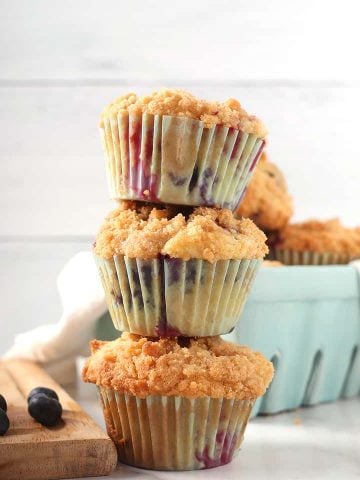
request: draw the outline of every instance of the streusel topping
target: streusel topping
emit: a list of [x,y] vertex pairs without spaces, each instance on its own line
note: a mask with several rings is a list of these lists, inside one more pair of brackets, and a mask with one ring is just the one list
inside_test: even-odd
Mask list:
[[227,342],[218,337],[205,337],[196,339],[184,338],[147,338],[124,332],[119,339],[111,342],[102,342],[94,340],[91,344],[92,353],[83,370],[83,380],[121,392],[143,397],[150,395],[181,396],[192,398],[208,396],[218,398],[254,399],[264,394],[273,376],[274,371],[272,363],[263,357],[260,353],[254,352],[247,347]]
[[145,205],[134,202],[121,202],[119,208],[111,213],[106,219],[97,236],[94,253],[100,257],[108,259],[116,255],[122,255],[132,258],[148,259],[155,258],[160,254],[185,260],[194,258],[206,260],[213,263],[218,260],[263,258],[268,252],[268,248],[265,243],[266,237],[262,231],[258,229],[252,221],[248,219],[236,220],[230,210],[204,207],[197,208],[188,216],[181,213],[180,207]]
[[185,91],[174,89],[163,89],[154,92],[150,95],[140,97],[133,93],[129,93],[119,97],[109,104],[102,113],[101,120],[101,127],[105,116],[106,117],[122,114],[131,114],[140,115],[144,113],[156,115],[163,115],[187,117],[202,121],[207,129],[217,125],[234,128],[255,135],[260,138],[266,137],[267,131],[265,127],[257,117],[250,115],[243,109],[238,101],[234,99],[230,99],[222,103],[215,101],[208,101],[200,99]]
[[312,251],[324,253],[342,253],[356,257],[360,256],[360,231],[356,228],[348,228],[342,225],[338,219],[332,219],[327,221],[310,220],[305,222],[289,225],[279,233],[279,239],[276,245],[277,248],[299,251]]

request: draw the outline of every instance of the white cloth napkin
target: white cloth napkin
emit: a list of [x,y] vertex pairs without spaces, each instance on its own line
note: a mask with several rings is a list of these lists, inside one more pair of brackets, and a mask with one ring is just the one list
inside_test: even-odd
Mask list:
[[67,263],[59,275],[57,283],[62,305],[63,312],[57,324],[44,325],[16,336],[13,347],[5,354],[4,358],[20,358],[32,360],[41,364],[59,383],[66,384],[72,383],[75,379],[76,371],[75,364],[77,355],[87,355],[89,341],[93,338],[97,321],[107,310],[103,289],[98,275],[93,257],[90,252],[80,252]]

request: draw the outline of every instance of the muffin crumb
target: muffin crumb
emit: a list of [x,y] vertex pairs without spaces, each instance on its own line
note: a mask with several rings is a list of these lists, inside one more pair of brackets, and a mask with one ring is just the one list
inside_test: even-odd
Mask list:
[[263,138],[267,135],[267,130],[261,121],[253,115],[250,115],[243,109],[238,101],[234,99],[230,99],[222,103],[215,101],[207,101],[196,97],[188,92],[178,89],[164,89],[154,92],[150,95],[139,97],[134,93],[129,93],[119,97],[109,104],[104,110],[101,117],[101,126],[103,126],[104,118],[120,114],[126,115],[130,114],[139,115],[146,113],[154,115],[165,115],[190,118],[202,121],[207,129],[219,125],[244,131],[244,132],[255,135],[259,138]]
[[249,219],[236,220],[230,210],[204,207],[196,208],[189,216],[178,207],[166,206],[143,205],[135,202],[122,202],[118,209],[108,215],[96,238],[94,253],[103,258],[108,259],[116,255],[124,255],[130,258],[150,259],[162,255],[185,260],[196,258],[213,262],[220,260],[250,258],[262,258],[268,253],[265,234]]
[[219,337],[188,338],[188,345],[182,346],[180,339],[160,338],[148,338],[124,332],[119,339],[111,342],[101,342],[96,340],[91,343],[92,355],[87,361],[83,371],[84,381],[140,397],[151,395],[182,396],[191,398],[208,396],[215,398],[253,399],[263,395],[273,376],[274,371],[272,363],[264,358],[260,353],[254,352],[247,347],[226,342]]

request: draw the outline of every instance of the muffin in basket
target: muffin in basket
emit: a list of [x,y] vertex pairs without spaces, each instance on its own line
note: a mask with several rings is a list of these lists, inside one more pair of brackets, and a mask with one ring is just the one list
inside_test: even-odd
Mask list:
[[281,262],[288,265],[315,265],[344,264],[348,263],[352,260],[360,257],[360,233],[358,229],[344,227],[337,218],[326,221],[310,220],[305,222],[289,225],[279,232],[274,242],[272,239],[272,257]]
[[263,124],[255,117],[246,113],[237,100],[231,99],[223,103],[202,100],[182,90],[164,90],[139,98],[134,92],[121,96],[106,107],[101,116],[100,128],[106,159],[106,166],[111,198],[117,199],[131,199],[143,201],[199,206],[220,206],[233,209],[237,206],[263,148],[265,136],[267,132]]
[[133,202],[122,202],[118,208],[108,216],[97,237],[94,248],[95,258],[103,285],[110,314],[117,329],[147,336],[206,336],[228,333],[238,320],[258,268],[268,250],[265,235],[248,219],[236,220],[229,210],[201,207],[187,211],[180,207],[147,205]]
[[246,347],[233,344],[216,337],[208,337],[196,339],[184,338],[146,338],[124,332],[120,338],[112,342],[92,341],[92,354],[84,368],[83,375],[84,381],[96,384],[99,389],[108,433],[116,444],[121,462],[144,468],[166,470],[189,470],[215,467],[230,462],[234,454],[239,450],[254,401],[265,392],[273,376],[273,365],[260,354],[252,351]]

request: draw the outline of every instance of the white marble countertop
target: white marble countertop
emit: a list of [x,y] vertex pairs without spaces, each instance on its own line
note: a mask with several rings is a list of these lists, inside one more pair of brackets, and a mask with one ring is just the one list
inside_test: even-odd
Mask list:
[[[112,479],[161,479],[232,480],[238,478],[245,480],[293,480],[297,479],[316,480],[320,479],[333,480],[351,480],[360,478],[360,396],[353,399],[299,409],[292,412],[252,419],[248,425],[242,449],[232,463],[215,469],[190,472],[170,472],[148,471],[120,465],[111,476],[97,478]],[[82,385],[77,391],[71,393],[82,406],[100,425],[104,426],[100,405],[97,400],[95,388],[91,385]]]

